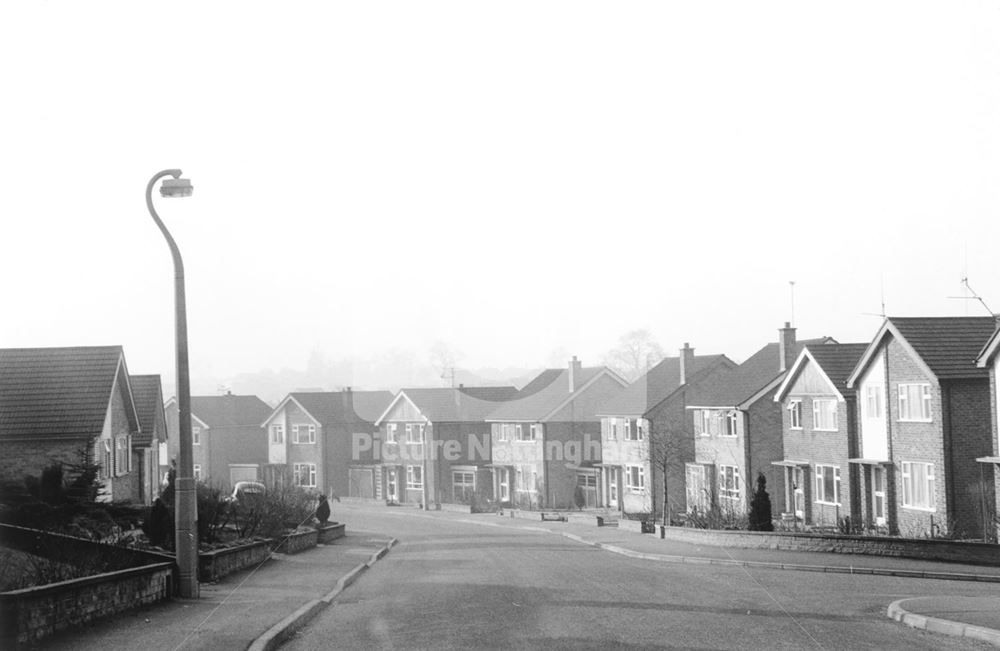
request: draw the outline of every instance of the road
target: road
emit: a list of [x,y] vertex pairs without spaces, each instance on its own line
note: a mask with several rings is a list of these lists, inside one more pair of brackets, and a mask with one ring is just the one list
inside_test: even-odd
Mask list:
[[462,517],[404,509],[352,509],[343,515],[354,530],[367,529],[395,535],[401,543],[281,649],[456,649],[481,648],[592,649],[970,649],[970,641],[911,629],[885,617],[887,604],[899,598],[935,594],[992,595],[997,584],[714,566],[669,564],[631,558],[590,547],[554,534],[520,529],[524,521],[482,520],[488,525],[457,521]]

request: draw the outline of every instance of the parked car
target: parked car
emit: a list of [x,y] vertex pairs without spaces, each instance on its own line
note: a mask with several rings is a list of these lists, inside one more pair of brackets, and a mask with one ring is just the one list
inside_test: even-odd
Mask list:
[[252,508],[259,503],[266,491],[266,487],[262,483],[253,481],[238,481],[235,485],[232,494],[226,498],[227,502],[245,507]]

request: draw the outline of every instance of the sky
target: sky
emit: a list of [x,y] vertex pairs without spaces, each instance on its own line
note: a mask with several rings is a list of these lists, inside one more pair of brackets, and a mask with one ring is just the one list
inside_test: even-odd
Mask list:
[[0,5],[0,180],[1,347],[122,344],[131,372],[174,376],[173,274],[169,251],[144,206],[145,183],[160,169],[181,168],[196,188],[191,199],[153,199],[185,257],[192,376],[219,379],[264,369],[305,367],[311,354],[371,359],[395,350],[422,357],[439,341],[459,352],[465,367],[539,367],[570,353],[596,364],[624,332],[645,327],[670,352],[689,342],[698,351],[745,359],[792,320],[801,338],[828,335],[844,342],[869,340],[880,324],[882,296],[889,315],[986,315],[980,303],[960,300],[963,276],[992,309],[1000,312],[1000,276],[994,263],[1000,226],[1000,2],[595,2],[153,3],[11,0]]

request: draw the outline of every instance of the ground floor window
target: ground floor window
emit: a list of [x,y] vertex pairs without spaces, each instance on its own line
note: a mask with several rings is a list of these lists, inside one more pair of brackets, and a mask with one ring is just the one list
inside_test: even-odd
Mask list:
[[501,468],[497,470],[498,478],[499,498],[502,503],[510,500],[510,479],[509,470],[506,468]]
[[202,481],[202,470],[201,465],[197,464],[193,464],[193,478],[197,481]]
[[418,490],[422,490],[423,486],[423,480],[422,467],[418,465],[410,465],[406,467],[407,477],[407,489]]
[[629,492],[640,492],[644,490],[644,468],[640,465],[627,465],[625,468],[626,487]]
[[930,463],[903,461],[902,467],[903,507],[931,510],[935,509],[935,481],[934,464]]
[[686,464],[685,472],[686,486],[686,499],[688,512],[695,510],[704,511],[712,504],[710,485],[706,478],[706,467],[701,464]]
[[740,476],[739,468],[735,466],[719,465],[719,489],[721,498],[735,501],[741,499]]
[[531,466],[520,466],[516,468],[515,479],[515,490],[527,492],[536,492],[537,488],[537,472]]
[[316,464],[297,463],[293,465],[293,482],[296,486],[309,487],[316,487]]
[[611,506],[617,506],[619,494],[619,468],[608,468],[608,479],[609,499]]
[[816,464],[815,469],[816,495],[815,502],[830,504],[840,504],[840,470],[838,466]]
[[470,471],[453,471],[452,478],[454,498],[458,501],[469,501],[475,492],[475,473]]

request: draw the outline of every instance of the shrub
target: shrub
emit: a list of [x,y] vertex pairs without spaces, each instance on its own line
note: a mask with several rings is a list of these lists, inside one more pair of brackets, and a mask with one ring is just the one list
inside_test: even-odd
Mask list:
[[748,527],[752,531],[773,531],[772,510],[770,498],[766,490],[766,479],[763,473],[758,473],[757,484],[751,500]]

